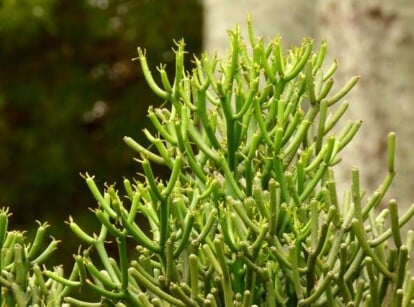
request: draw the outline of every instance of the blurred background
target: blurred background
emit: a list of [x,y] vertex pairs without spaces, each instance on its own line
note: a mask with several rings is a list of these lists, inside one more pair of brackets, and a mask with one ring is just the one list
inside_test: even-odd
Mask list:
[[94,218],[87,208],[95,206],[95,202],[79,173],[95,175],[99,186],[117,181],[121,190],[123,177],[134,178],[139,166],[133,160],[134,154],[122,141],[122,136],[127,135],[144,142],[141,131],[147,124],[146,116],[148,105],[158,105],[161,101],[149,91],[142,75],[139,63],[130,60],[137,56],[136,47],[140,46],[147,49],[149,65],[154,68],[161,62],[166,63],[170,74],[174,68],[173,39],[185,38],[187,50],[191,53],[199,54],[202,40],[202,15],[200,2],[191,0],[97,0],[75,1],[41,0],[0,0],[0,206],[10,206],[12,213],[12,228],[31,229],[37,226],[34,220],[47,221],[52,225],[51,231],[54,236],[64,240],[58,253],[70,264],[79,244],[64,221],[68,219],[69,214],[84,227],[94,229]]
[[341,87],[352,75],[362,75],[361,83],[348,98],[351,102],[349,118],[364,120],[363,129],[344,155],[344,163],[338,171],[338,179],[344,187],[348,187],[351,166],[361,167],[362,182],[369,192],[376,188],[386,173],[386,135],[391,129],[398,132],[397,178],[389,197],[397,198],[403,209],[414,200],[413,178],[414,168],[414,88],[414,6],[411,0],[381,1],[283,0],[93,0],[69,1],[47,0],[1,0],[0,5],[0,206],[11,206],[13,227],[27,229],[37,226],[33,220],[49,221],[57,238],[66,238],[60,253],[70,262],[79,240],[70,240],[71,232],[63,222],[70,214],[81,224],[93,228],[94,218],[88,211],[95,203],[79,173],[93,174],[101,188],[105,182],[111,183],[135,176],[139,166],[133,160],[134,153],[123,144],[122,137],[128,135],[145,144],[141,130],[147,126],[146,114],[147,106],[161,103],[148,89],[137,62],[132,62],[137,46],[146,47],[150,68],[165,62],[171,74],[174,67],[173,39],[185,38],[189,53],[200,54],[202,49],[223,52],[227,45],[226,30],[237,24],[245,25],[247,13],[251,12],[257,33],[268,38],[280,32],[286,48],[299,43],[304,36],[313,36],[318,44],[325,37],[328,42],[328,67],[335,56],[340,62],[335,85]]

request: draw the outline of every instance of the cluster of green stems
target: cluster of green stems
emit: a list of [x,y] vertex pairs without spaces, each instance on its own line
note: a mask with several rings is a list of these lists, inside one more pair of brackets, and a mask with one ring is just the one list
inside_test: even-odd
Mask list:
[[[349,106],[342,99],[360,79],[355,77],[333,94],[333,76],[337,68],[336,62],[326,69],[323,65],[327,47],[323,41],[319,51],[314,51],[313,40],[305,39],[301,46],[285,52],[278,36],[267,44],[260,38],[256,38],[249,22],[249,40],[244,42],[238,27],[229,33],[230,50],[223,59],[205,54],[195,57],[191,71],[184,68],[184,41],[177,41],[175,75],[172,83],[163,65],[158,68],[159,82],[155,81],[142,49],[138,49],[138,58],[144,76],[153,92],[164,101],[163,106],[149,109],[148,116],[155,129],[143,131],[151,146],[147,149],[129,137],[124,138],[125,143],[140,155],[136,159],[142,168],[142,180],[123,180],[124,197],[112,184],[101,190],[87,173],[84,178],[98,205],[93,212],[102,226],[97,234],[88,234],[70,217],[68,224],[87,247],[75,256],[75,265],[69,278],[59,272],[44,269],[43,275],[62,286],[60,300],[75,306],[100,306],[104,305],[131,306],[361,306],[381,306],[385,301],[394,306],[411,306],[414,302],[414,278],[410,274],[409,256],[412,250],[414,235],[410,230],[404,243],[399,230],[414,214],[414,205],[400,217],[394,200],[379,214],[375,213],[395,175],[394,162],[395,134],[390,132],[388,143],[388,173],[380,187],[369,198],[360,187],[358,170],[352,169],[351,189],[339,198],[332,168],[341,161],[340,154],[359,129],[361,122],[349,122],[339,131],[335,128]],[[171,169],[168,180],[157,179],[151,166],[155,163]],[[100,297],[95,302],[75,297],[75,289],[88,289]],[[107,254],[110,244],[117,247],[117,256]]]

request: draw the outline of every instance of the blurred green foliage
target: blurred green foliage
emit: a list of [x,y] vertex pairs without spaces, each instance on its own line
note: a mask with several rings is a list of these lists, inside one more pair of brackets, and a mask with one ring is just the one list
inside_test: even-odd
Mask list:
[[12,222],[19,225],[28,224],[35,227],[34,219],[47,220],[54,226],[62,225],[62,232],[68,231],[62,222],[69,214],[81,216],[94,202],[78,173],[86,171],[96,175],[97,180],[120,180],[123,176],[134,177],[139,170],[132,159],[133,153],[121,142],[125,134],[138,138],[142,136],[141,130],[146,124],[146,112],[148,105],[160,103],[150,93],[145,84],[139,65],[130,59],[136,56],[136,46],[145,47],[151,55],[150,67],[162,62],[172,63],[166,68],[172,73],[174,55],[171,49],[172,40],[186,37],[187,51],[198,54],[201,46],[201,4],[194,0],[97,0],[75,1],[39,0],[2,0],[0,7],[0,203],[11,207],[14,214]]

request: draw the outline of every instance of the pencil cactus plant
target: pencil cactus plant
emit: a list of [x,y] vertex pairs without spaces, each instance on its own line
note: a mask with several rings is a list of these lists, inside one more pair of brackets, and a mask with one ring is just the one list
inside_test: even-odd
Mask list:
[[[311,39],[305,39],[300,46],[284,52],[279,36],[265,44],[261,38],[256,38],[249,22],[249,37],[247,41],[242,38],[238,27],[229,33],[230,48],[224,59],[206,54],[194,59],[194,66],[190,71],[184,67],[185,48],[183,40],[176,43],[176,68],[174,80],[169,79],[163,66],[158,67],[159,82],[155,81],[147,64],[145,50],[138,49],[138,59],[150,88],[165,102],[161,107],[149,109],[148,116],[155,128],[154,132],[143,130],[151,145],[148,149],[128,137],[123,139],[136,153],[143,172],[141,180],[124,179],[121,193],[113,184],[99,189],[92,176],[84,175],[86,182],[98,204],[93,213],[102,225],[97,234],[88,234],[71,218],[68,223],[70,227],[88,247],[76,254],[74,271],[67,279],[44,268],[44,274],[65,286],[61,300],[74,306],[349,306],[390,304],[394,306],[411,306],[414,302],[414,277],[410,275],[409,256],[412,250],[413,232],[409,231],[404,242],[399,229],[414,215],[414,205],[400,217],[396,202],[391,200],[388,207],[377,214],[375,210],[381,202],[395,174],[394,163],[395,135],[390,132],[388,146],[388,174],[377,191],[368,198],[360,187],[358,170],[353,169],[350,190],[341,197],[337,195],[333,167],[340,162],[341,151],[351,140],[360,126],[360,122],[350,122],[339,132],[335,127],[349,106],[342,99],[358,81],[355,76],[337,92],[331,94],[337,62],[327,69],[323,66],[327,46],[324,41],[316,52]],[[67,291],[81,287],[91,290],[101,298],[95,302],[76,298],[76,290],[67,296]],[[154,163],[171,169],[169,180],[157,179],[152,168]],[[118,256],[110,256],[107,250],[112,246],[117,246]],[[149,225],[150,231],[144,231],[143,224]]]
[[[71,289],[55,279],[63,278],[63,268],[60,266],[55,267],[52,271],[46,271],[43,267],[44,264],[56,249],[59,241],[53,238],[47,242],[45,238],[49,225],[46,223],[39,223],[34,237],[30,242],[23,231],[12,231],[8,230],[9,218],[10,214],[8,208],[2,208],[0,211],[0,266],[1,270],[0,279],[0,306],[60,306],[63,298]],[[76,272],[74,269],[72,278],[77,278]],[[54,279],[48,276],[53,275]]]

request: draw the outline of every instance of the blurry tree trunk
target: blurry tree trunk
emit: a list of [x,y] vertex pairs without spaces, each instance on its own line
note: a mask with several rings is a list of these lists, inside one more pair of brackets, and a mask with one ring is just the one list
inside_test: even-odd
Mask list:
[[361,181],[368,192],[373,191],[383,179],[387,170],[386,161],[387,135],[389,131],[397,131],[397,175],[390,196],[397,199],[402,206],[407,207],[414,199],[414,35],[414,7],[411,0],[383,1],[330,0],[308,1],[304,0],[278,1],[270,1],[204,0],[204,48],[210,51],[216,50],[222,52],[227,46],[226,29],[232,29],[236,23],[245,27],[247,13],[251,12],[256,34],[268,37],[281,33],[285,47],[299,43],[303,36],[312,36],[316,38],[328,38],[328,55],[336,57],[340,64],[336,77],[336,85],[341,87],[351,76],[359,75],[363,78],[347,99],[351,102],[348,118],[355,120],[362,119],[364,123],[359,133],[343,155],[344,162],[338,168],[337,178],[343,188],[349,188],[351,167],[358,167],[361,171]]
[[363,126],[344,154],[344,162],[338,170],[340,182],[349,182],[351,166],[359,167],[363,184],[371,191],[379,185],[386,173],[387,132],[394,130],[397,134],[397,152],[396,163],[397,175],[391,189],[389,196],[398,200],[401,207],[408,207],[414,200],[414,54],[414,9],[412,0],[384,1],[348,1],[320,0],[318,17],[319,33],[327,38],[329,53],[339,59],[338,83],[341,84],[352,75],[361,75],[361,81],[348,98],[351,102],[348,118],[364,120]]
[[246,30],[247,15],[251,12],[254,28],[256,34],[267,38],[271,38],[278,34],[282,36],[284,45],[288,47],[293,44],[300,44],[303,37],[315,36],[315,16],[316,8],[312,1],[302,0],[292,0],[288,1],[278,0],[267,1],[259,0],[239,1],[241,0],[203,0],[204,8],[204,49],[210,52],[213,51],[223,52],[227,47],[227,41],[226,30],[233,29],[236,24],[240,25],[242,30]]

